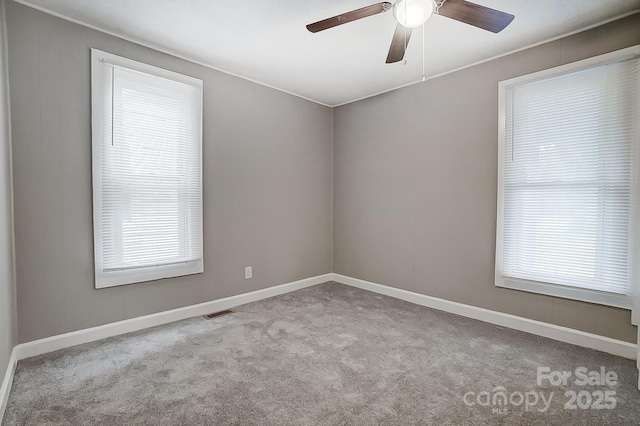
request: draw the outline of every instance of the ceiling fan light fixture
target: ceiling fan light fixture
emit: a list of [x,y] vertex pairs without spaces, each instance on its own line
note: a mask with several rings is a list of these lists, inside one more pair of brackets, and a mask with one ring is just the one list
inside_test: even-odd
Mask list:
[[[305,27],[311,32],[315,33],[358,20],[389,11],[393,7],[393,14],[398,23],[394,32],[386,62],[387,64],[399,62],[404,59],[413,28],[423,25],[434,13],[494,33],[500,32],[512,22],[516,16],[464,0],[397,0],[392,7],[391,0],[386,0],[381,2],[309,24]],[[424,47],[424,31],[422,31],[423,43]]]
[[393,9],[394,16],[399,23],[404,26],[409,28],[413,28],[421,26],[430,18],[434,11],[434,4],[433,0],[401,0],[396,2]]

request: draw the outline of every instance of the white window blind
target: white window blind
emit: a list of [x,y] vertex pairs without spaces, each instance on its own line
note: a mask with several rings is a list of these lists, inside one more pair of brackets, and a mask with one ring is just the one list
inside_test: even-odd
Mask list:
[[96,250],[96,286],[103,287],[202,272],[201,157],[202,82],[197,80],[93,50],[94,144],[94,226]]
[[504,86],[504,139],[501,165],[502,213],[499,223],[502,240],[498,242],[501,280],[512,279],[624,295],[630,293],[633,277],[635,217],[638,202],[636,184],[637,170],[639,59],[623,60],[559,75]]

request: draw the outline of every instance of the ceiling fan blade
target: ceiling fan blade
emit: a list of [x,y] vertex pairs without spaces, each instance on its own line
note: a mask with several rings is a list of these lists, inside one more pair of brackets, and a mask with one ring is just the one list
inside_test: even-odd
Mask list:
[[392,8],[392,4],[389,2],[383,2],[358,9],[310,24],[306,26],[310,32],[314,33],[363,18],[388,11]]
[[439,15],[447,17],[495,33],[499,32],[505,28],[511,23],[515,16],[507,13],[476,4],[463,0],[447,0],[439,9]]
[[412,32],[412,28],[408,28],[401,25],[402,24],[397,24],[393,37],[387,58],[385,63],[394,63],[400,61],[404,58],[406,47],[407,46]]

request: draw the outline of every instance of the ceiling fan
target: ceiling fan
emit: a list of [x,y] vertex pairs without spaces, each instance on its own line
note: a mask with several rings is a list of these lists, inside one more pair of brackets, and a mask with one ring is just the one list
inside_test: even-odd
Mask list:
[[391,44],[387,58],[386,63],[400,62],[404,57],[412,29],[422,25],[435,13],[491,32],[498,33],[509,25],[514,18],[513,15],[463,0],[397,0],[393,5],[389,2],[383,2],[368,6],[313,23],[306,26],[309,31],[314,33],[380,13],[386,12],[392,9],[395,18],[398,22]]

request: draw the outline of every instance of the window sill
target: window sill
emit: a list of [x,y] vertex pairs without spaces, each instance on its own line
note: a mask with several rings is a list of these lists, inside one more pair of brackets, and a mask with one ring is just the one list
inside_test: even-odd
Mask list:
[[203,273],[204,271],[202,259],[197,261],[187,262],[179,264],[141,268],[128,270],[103,272],[105,271],[96,271],[95,282],[95,288],[98,289],[137,283],[181,276]]
[[631,310],[633,307],[633,301],[632,297],[625,295],[559,285],[506,277],[497,275],[495,283],[497,287],[507,288],[568,299],[598,304]]

